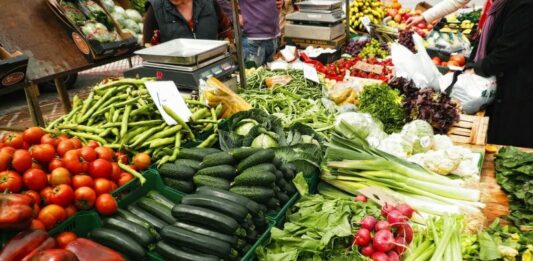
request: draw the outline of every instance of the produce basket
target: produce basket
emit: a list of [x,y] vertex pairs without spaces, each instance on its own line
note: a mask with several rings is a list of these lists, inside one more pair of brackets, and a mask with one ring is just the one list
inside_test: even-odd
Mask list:
[[28,56],[25,55],[17,51],[12,53],[8,52],[7,50],[0,46],[0,87],[7,87],[21,82],[25,79],[28,62]]

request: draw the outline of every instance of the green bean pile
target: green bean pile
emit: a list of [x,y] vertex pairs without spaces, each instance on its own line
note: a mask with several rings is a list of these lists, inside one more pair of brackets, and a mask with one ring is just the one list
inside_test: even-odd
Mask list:
[[[205,104],[195,100],[186,99],[186,103],[193,113],[189,123],[185,123],[178,115],[169,108],[164,106],[165,111],[178,123],[172,126],[166,124],[143,83],[149,79],[121,79],[102,84],[95,87],[86,100],[82,101],[75,96],[72,111],[66,115],[52,122],[46,129],[52,132],[59,132],[80,138],[84,142],[91,140],[97,141],[104,146],[133,153],[140,152],[145,152],[151,155],[154,161],[160,164],[177,159],[180,147],[187,142],[194,142],[199,147],[211,147],[217,140],[216,129],[221,108],[210,108]],[[205,140],[199,141],[196,134],[210,134]]]

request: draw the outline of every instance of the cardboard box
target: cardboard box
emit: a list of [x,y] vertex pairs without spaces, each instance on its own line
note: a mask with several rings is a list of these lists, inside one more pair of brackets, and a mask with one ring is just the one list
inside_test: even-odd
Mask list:
[[25,55],[18,51],[11,53],[4,48],[0,47],[0,87],[6,87],[14,85],[21,82],[25,80],[26,76],[26,71],[28,63],[28,56]]

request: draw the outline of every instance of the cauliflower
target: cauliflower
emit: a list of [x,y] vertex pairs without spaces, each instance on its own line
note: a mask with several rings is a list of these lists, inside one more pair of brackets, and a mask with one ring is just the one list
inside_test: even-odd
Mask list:
[[415,121],[410,122],[403,126],[401,133],[403,134],[407,134],[414,135],[419,138],[425,137],[427,136],[432,137],[434,134],[432,126],[426,121],[422,120],[413,120]]
[[433,135],[433,140],[432,149],[435,150],[443,150],[453,147],[453,143],[449,137],[445,135],[435,135],[434,137]]
[[411,155],[413,150],[412,145],[409,141],[405,139],[403,135],[395,133],[389,136],[382,140],[377,148],[382,151],[386,152],[401,158],[406,158]]
[[517,250],[515,248],[503,245],[498,245],[498,250],[503,257],[507,260],[515,260],[515,257],[519,254]]
[[447,175],[451,173],[455,170],[460,163],[460,159],[451,157],[444,151],[427,151],[429,152],[417,154],[407,159],[410,161],[418,164],[432,171],[441,175]]

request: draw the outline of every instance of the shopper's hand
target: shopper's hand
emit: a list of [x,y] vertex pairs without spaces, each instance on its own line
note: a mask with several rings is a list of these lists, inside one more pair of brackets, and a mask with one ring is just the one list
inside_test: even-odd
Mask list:
[[244,20],[242,16],[243,15],[239,15],[238,20],[239,18],[239,23],[241,27],[244,25]]
[[279,11],[280,9],[281,11],[281,9],[283,5],[284,0],[276,0],[276,5]]
[[409,28],[418,24],[421,22],[425,21],[423,16],[419,15],[418,15],[410,17],[407,21],[407,28]]

